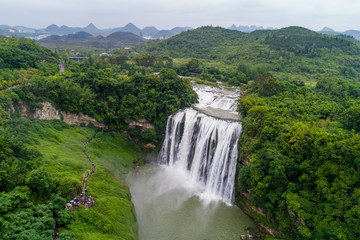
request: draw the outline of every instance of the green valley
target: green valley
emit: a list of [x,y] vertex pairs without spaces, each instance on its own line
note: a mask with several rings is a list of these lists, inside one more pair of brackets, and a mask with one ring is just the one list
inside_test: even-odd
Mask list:
[[[360,46],[359,41],[345,36],[329,36],[300,27],[289,27],[276,30],[259,30],[249,33],[208,26],[183,32],[166,40],[152,40],[130,49],[116,48],[121,45],[108,45],[106,55],[90,50],[86,44],[75,50],[76,54],[86,57],[79,62],[72,60],[75,51],[53,52],[28,39],[0,38],[0,239],[50,239],[58,231],[60,239],[138,239],[138,221],[129,188],[124,183],[126,175],[139,165],[144,164],[147,153],[158,154],[165,137],[170,146],[177,145],[172,140],[182,138],[187,120],[192,117],[187,113],[172,122],[166,124],[169,117],[197,102],[199,97],[193,89],[193,83],[207,84],[223,91],[240,86],[240,97],[236,95],[242,130],[237,144],[238,150],[234,196],[235,203],[255,221],[258,229],[253,234],[256,239],[360,239],[360,211]],[[88,155],[95,164],[95,171],[88,180],[86,191],[96,200],[96,206],[87,209],[82,205],[75,211],[64,210],[65,204],[81,193],[83,180],[91,165],[82,151],[87,141]],[[26,119],[25,108],[36,118],[39,109],[43,109],[45,102],[57,109],[49,115],[60,114],[58,120],[39,121]],[[105,126],[102,130],[90,124],[67,125],[64,121],[64,113],[83,116]],[[197,123],[191,141],[195,141],[199,133],[200,120],[205,117],[200,114],[192,120]],[[209,146],[218,145],[218,129],[207,141]],[[59,58],[64,62],[65,72],[60,73],[58,67]],[[195,156],[197,150],[190,147],[186,150]],[[171,137],[166,138],[167,133],[179,127]],[[212,155],[210,146],[203,155]],[[187,161],[188,171],[193,159]]]

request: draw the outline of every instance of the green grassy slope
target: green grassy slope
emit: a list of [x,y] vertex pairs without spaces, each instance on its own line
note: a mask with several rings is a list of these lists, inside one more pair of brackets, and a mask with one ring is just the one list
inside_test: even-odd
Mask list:
[[[95,164],[96,170],[87,182],[87,194],[92,196],[97,202],[96,206],[88,210],[81,208],[75,211],[70,227],[76,238],[81,239],[137,239],[137,229],[136,218],[129,190],[127,186],[118,180],[118,179],[125,170],[131,168],[139,156],[137,152],[124,141],[123,137],[115,135],[105,135],[102,133],[97,133],[95,138],[88,146],[88,155]],[[81,192],[82,173],[91,168],[91,164],[87,160],[83,152],[83,142],[91,138],[96,133],[91,129],[72,126],[66,129],[60,131],[53,129],[50,131],[57,137],[42,140],[39,145],[38,149],[43,156],[46,171],[59,181],[59,188],[71,195],[75,196],[74,191],[76,190]]]

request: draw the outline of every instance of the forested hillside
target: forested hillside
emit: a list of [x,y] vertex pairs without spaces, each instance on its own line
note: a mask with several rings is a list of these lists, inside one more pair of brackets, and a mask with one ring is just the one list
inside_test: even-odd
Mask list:
[[[247,85],[245,93],[240,100],[239,109],[243,116],[243,133],[240,138],[239,145],[239,171],[237,201],[242,204],[245,209],[260,222],[274,229],[278,238],[285,239],[358,239],[360,235],[359,225],[360,221],[359,191],[360,183],[359,169],[360,165],[360,137],[359,132],[360,120],[360,83],[351,84],[332,78],[317,82],[316,87],[307,87],[297,82],[277,81],[269,74],[264,76],[259,76]],[[252,206],[260,207],[256,212]]]
[[37,44],[33,41],[28,39],[22,39],[8,38],[0,36],[0,90],[10,87],[14,85],[18,84],[19,80],[27,77],[29,72],[27,69],[36,68],[44,74],[49,74],[53,73],[57,70],[57,66],[58,58],[55,53]]
[[0,68],[27,68],[32,67],[37,68],[41,65],[41,61],[45,61],[49,63],[53,63],[58,61],[58,59],[54,53],[48,49],[42,47],[34,42],[33,40],[21,38],[22,39],[8,38],[0,36]]
[[263,67],[278,74],[283,73],[298,74],[307,80],[316,79],[327,76],[334,76],[357,80],[360,72],[360,62],[358,57],[360,50],[359,44],[349,41],[345,38],[325,35],[318,33],[299,27],[290,27],[277,30],[261,30],[250,33],[246,33],[215,27],[202,27],[194,30],[185,32],[166,40],[161,40],[151,41],[143,47],[144,51],[156,55],[166,55],[177,58],[193,58],[204,59],[219,63],[220,65],[224,64],[235,66],[241,63],[256,65],[262,64]]

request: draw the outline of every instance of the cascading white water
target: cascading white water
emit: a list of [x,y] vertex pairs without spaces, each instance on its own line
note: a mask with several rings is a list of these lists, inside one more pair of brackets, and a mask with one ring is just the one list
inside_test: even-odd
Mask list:
[[199,85],[195,85],[193,88],[197,93],[199,97],[199,102],[197,105],[207,106],[218,109],[227,110],[231,111],[232,112],[236,112],[237,110],[237,104],[236,100],[238,99],[239,95],[239,89],[237,88],[233,88],[232,90],[220,89],[208,86]]
[[[199,103],[190,108],[182,110],[169,117],[167,124],[166,137],[159,155],[158,161],[162,164],[166,164],[175,168],[182,170],[186,169],[189,171],[191,180],[202,183],[204,187],[203,196],[216,196],[230,204],[233,200],[233,194],[238,150],[237,149],[237,142],[241,132],[241,124],[238,120],[238,115],[233,113],[236,109],[236,100],[239,94],[237,93],[205,86],[195,86],[194,89],[199,95]],[[220,119],[223,115],[224,119]]]

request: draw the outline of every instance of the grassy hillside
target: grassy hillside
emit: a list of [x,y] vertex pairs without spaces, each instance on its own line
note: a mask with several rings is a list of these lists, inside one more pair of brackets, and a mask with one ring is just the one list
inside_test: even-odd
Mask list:
[[[139,149],[136,145],[125,141],[123,136],[96,132],[95,129],[68,125],[60,121],[31,121],[17,117],[18,111],[10,118],[5,110],[13,103],[18,102],[24,93],[19,88],[0,92],[0,239],[49,239],[57,228],[61,239],[137,239],[137,230],[136,217],[128,187],[120,181],[139,159]],[[83,143],[96,136],[87,146],[89,158],[95,163],[96,170],[87,182],[87,194],[92,196],[98,204],[94,207],[88,210],[81,207],[73,213],[63,208],[67,202],[82,192],[83,174],[92,167],[83,152]]]
[[72,214],[69,210],[64,210],[65,203],[82,192],[82,174],[92,167],[84,155],[82,143],[95,135],[94,129],[71,126],[59,121],[32,121],[16,118],[5,120],[1,114],[0,129],[0,190],[0,239],[49,239],[57,228],[61,239],[137,239],[137,230],[136,217],[128,187],[119,181],[139,158],[136,146],[127,143],[122,136],[98,133],[92,142],[88,144],[88,154],[96,167],[96,171],[87,182],[87,194],[92,196],[98,204],[87,211],[82,206]]
[[[136,217],[128,187],[118,180],[124,176],[124,172],[129,170],[138,159],[139,155],[133,146],[129,145],[125,142],[123,137],[115,135],[105,135],[102,133],[97,133],[95,139],[87,146],[89,150],[88,154],[91,160],[95,163],[96,169],[95,173],[91,175],[87,185],[87,194],[92,196],[98,204],[95,207],[85,210],[81,208],[75,211],[72,222],[69,226],[75,237],[79,239],[137,239],[137,230]],[[74,191],[81,189],[82,173],[91,168],[91,164],[87,160],[83,153],[83,148],[82,143],[90,138],[95,134],[94,130],[72,126],[61,130],[49,129],[54,134],[54,138],[46,139],[41,140],[38,147],[39,152],[43,155],[44,168],[55,180],[59,182],[59,189],[66,192],[70,196],[74,196]]]

